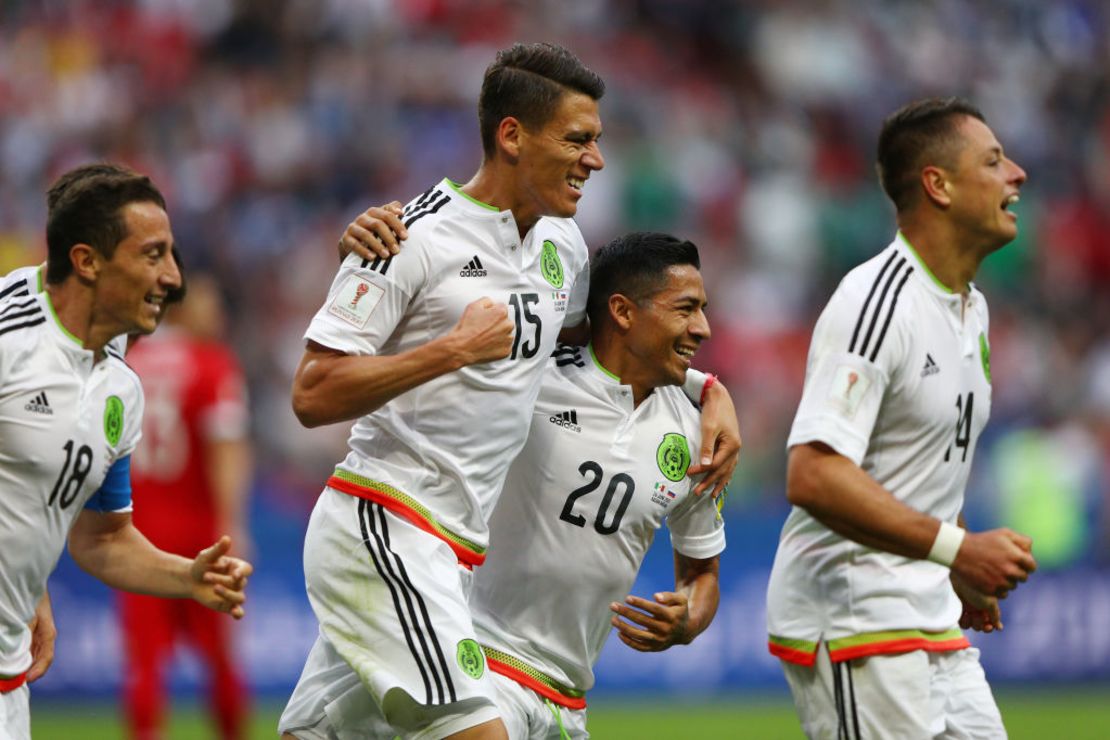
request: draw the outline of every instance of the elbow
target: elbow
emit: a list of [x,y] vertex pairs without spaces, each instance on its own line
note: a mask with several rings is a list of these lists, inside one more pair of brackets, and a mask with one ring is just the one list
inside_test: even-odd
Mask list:
[[300,386],[295,385],[292,392],[291,397],[293,411],[299,422],[306,428],[314,428],[329,423],[317,393],[316,395]]

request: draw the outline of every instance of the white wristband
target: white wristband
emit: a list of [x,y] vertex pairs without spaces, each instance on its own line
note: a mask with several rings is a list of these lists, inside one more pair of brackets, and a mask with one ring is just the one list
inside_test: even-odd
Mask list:
[[947,522],[942,522],[931,549],[926,557],[929,560],[950,568],[955,559],[966,533],[965,529]]
[[702,396],[705,385],[710,376],[693,368],[689,368],[686,373],[686,378],[683,387],[685,394],[695,403],[701,403]]

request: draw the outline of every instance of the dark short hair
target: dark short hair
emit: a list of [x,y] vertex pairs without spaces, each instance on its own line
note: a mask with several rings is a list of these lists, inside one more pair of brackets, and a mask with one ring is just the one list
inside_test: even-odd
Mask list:
[[666,285],[668,267],[690,265],[700,270],[700,260],[697,247],[693,243],[668,234],[656,232],[633,232],[616,238],[599,249],[590,259],[590,284],[587,311],[591,324],[597,326],[608,318],[608,297],[619,293],[638,303],[642,303],[661,291]]
[[127,237],[127,228],[122,212],[125,206],[134,202],[152,202],[165,210],[165,199],[148,177],[120,166],[98,164],[72,170],[59,177],[47,191],[48,210],[46,231],[48,250],[46,279],[50,283],[61,283],[73,272],[69,254],[72,246],[81,243],[90,245],[108,259],[112,257],[118,244]]
[[931,165],[953,168],[959,149],[958,126],[966,116],[985,122],[983,114],[972,103],[957,97],[923,99],[912,102],[898,109],[884,120],[879,137],[877,152],[877,170],[882,187],[899,212],[913,203],[919,174],[924,167]]
[[546,43],[518,44],[499,51],[493,63],[486,69],[479,98],[478,113],[483,150],[487,158],[494,153],[497,128],[505,117],[515,117],[526,127],[533,130],[542,127],[551,119],[563,94],[569,90],[585,94],[598,101],[603,95],[606,88],[601,77],[589,69],[571,52],[562,46]]
[[136,173],[124,166],[108,162],[97,162],[78,166],[60,175],[48,188],[46,195],[48,212],[53,210],[64,192],[75,183],[94,176],[107,175],[128,176]]

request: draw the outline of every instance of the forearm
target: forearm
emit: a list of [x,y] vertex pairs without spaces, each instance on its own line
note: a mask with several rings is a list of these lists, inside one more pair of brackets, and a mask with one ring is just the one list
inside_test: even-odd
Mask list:
[[825,445],[797,445],[790,452],[787,477],[787,493],[791,503],[798,505],[835,532],[866,546],[911,558],[926,558],[941,526],[939,520],[903,504],[851,460],[837,454]]
[[682,642],[687,644],[692,641],[710,625],[717,611],[719,604],[719,556],[707,559],[695,559],[687,558],[676,551],[674,554],[676,579],[675,591],[686,594],[688,601],[688,617]]
[[399,395],[435,378],[456,370],[464,365],[451,337],[447,336],[433,340],[409,351],[395,355],[363,356],[346,355],[311,346],[305,353],[294,379],[292,398],[294,411],[303,425],[311,427],[354,419],[372,412]]
[[110,531],[86,531],[75,526],[69,538],[69,551],[74,560],[83,570],[111,587],[126,591],[168,598],[184,598],[192,595],[189,573],[191,561],[183,557],[165,552],[155,547],[130,522],[128,516],[128,523]]

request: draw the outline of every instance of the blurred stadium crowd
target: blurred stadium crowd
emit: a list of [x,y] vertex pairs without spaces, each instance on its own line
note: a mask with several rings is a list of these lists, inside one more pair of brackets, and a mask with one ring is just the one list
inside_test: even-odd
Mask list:
[[608,81],[602,111],[607,167],[587,184],[578,222],[595,247],[624,230],[659,229],[693,239],[702,249],[714,335],[694,363],[722,375],[740,407],[745,448],[728,506],[734,517],[754,508],[783,508],[784,443],[801,387],[809,333],[818,311],[845,270],[883,248],[894,235],[893,213],[877,186],[871,161],[882,116],[915,96],[961,94],[978,103],[1010,155],[1030,173],[1019,207],[1020,239],[987,261],[980,282],[992,305],[994,407],[971,489],[971,522],[1003,522],[1033,535],[1042,566],[1110,562],[1110,8],[1098,0],[942,0],[932,3],[880,0],[595,0],[519,2],[496,0],[0,0],[0,273],[43,258],[44,188],[61,170],[91,159],[119,160],[151,175],[167,195],[176,236],[190,267],[215,273],[232,307],[232,333],[250,380],[260,488],[272,503],[307,511],[331,465],[341,456],[347,425],[309,433],[299,427],[289,408],[289,384],[307,323],[325,295],[336,265],[335,242],[347,222],[368,205],[412,198],[444,175],[464,182],[476,170],[480,154],[474,105],[483,70],[498,49],[520,39],[564,42]]

